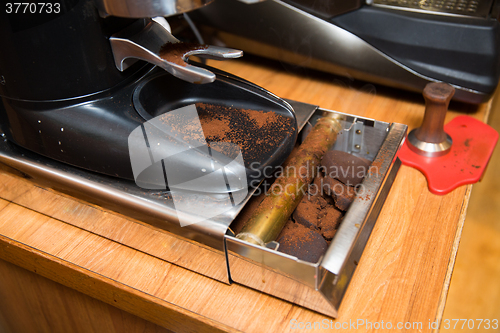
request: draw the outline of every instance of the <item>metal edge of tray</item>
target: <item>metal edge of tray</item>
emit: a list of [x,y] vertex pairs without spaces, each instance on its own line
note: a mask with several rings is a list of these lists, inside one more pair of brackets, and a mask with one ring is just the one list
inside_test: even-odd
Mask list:
[[402,162],[397,158],[397,154],[406,137],[407,125],[392,123],[385,141],[372,164],[377,169],[371,169],[367,176],[362,183],[364,191],[363,195],[357,196],[345,216],[343,221],[338,230],[320,265],[320,282],[319,289],[334,307],[338,309],[360,259],[364,249]]
[[332,317],[338,316],[336,310],[325,297],[318,292],[315,286],[319,275],[319,263],[309,263],[277,251],[244,242],[230,235],[226,235],[226,240],[229,268],[232,281],[274,296],[304,307]]
[[[228,252],[229,269],[232,280],[236,282],[289,301],[332,317],[336,317],[341,299],[346,289],[354,270],[346,265],[340,267],[336,273],[332,272],[331,258],[338,259],[341,263],[353,259],[349,256],[353,252],[360,256],[399,168],[400,162],[395,158],[406,133],[407,125],[385,123],[387,127],[387,134],[380,147],[372,165],[379,164],[378,171],[363,182],[376,195],[357,197],[358,204],[353,204],[354,211],[347,219],[347,225],[360,225],[356,228],[360,233],[360,237],[351,237],[348,250],[338,254],[332,248],[334,241],[344,246],[346,238],[344,234],[351,231],[351,227],[344,227],[345,231],[338,231],[333,240],[327,252],[321,261],[315,264],[306,262],[285,254],[266,248],[246,243],[230,235],[226,235],[226,245]],[[374,121],[370,119],[339,113],[351,119],[353,125],[358,121]],[[338,274],[348,276],[343,280],[335,279]],[[329,110],[318,109],[316,113],[333,112]],[[326,282],[331,282],[331,290],[326,287]],[[366,216],[359,216],[360,211],[366,212]],[[339,260],[343,254],[344,260]],[[338,284],[339,280],[345,285]]]

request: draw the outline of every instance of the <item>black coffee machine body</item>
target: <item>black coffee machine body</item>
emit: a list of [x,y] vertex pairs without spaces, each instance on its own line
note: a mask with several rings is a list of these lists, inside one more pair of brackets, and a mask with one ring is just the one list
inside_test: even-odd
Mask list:
[[[104,120],[99,121],[91,115],[104,109],[112,111],[118,92],[152,69],[144,64],[138,63],[128,71],[122,73],[116,69],[108,39],[113,34],[134,22],[135,20],[114,17],[102,19],[92,2],[64,0],[49,13],[47,8],[42,9],[42,13],[19,13],[2,11],[0,15],[0,43],[2,50],[0,54],[0,73],[2,81],[0,92],[3,103],[0,114],[3,133],[8,140],[30,150],[55,159],[77,165],[87,160],[89,155],[105,155],[111,153],[113,142],[104,134],[108,130]],[[97,158],[86,161],[89,169],[105,171],[109,168],[105,164],[98,166]],[[134,124],[115,117],[117,131],[124,130]]]
[[487,101],[495,91],[500,77],[500,44],[499,1],[489,0],[442,0],[368,0],[364,1],[342,0],[286,0],[264,1],[249,6],[233,0],[220,0],[195,11],[191,16],[196,23],[215,29],[217,38],[228,46],[239,48],[246,52],[275,59],[286,63],[331,73],[346,77],[414,91],[421,93],[428,82],[446,82],[456,87],[455,100],[477,104]]

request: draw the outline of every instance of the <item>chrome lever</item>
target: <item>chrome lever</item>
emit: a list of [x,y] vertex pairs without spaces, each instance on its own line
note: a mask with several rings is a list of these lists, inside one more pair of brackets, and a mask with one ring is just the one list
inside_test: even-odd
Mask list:
[[151,20],[142,29],[138,28],[135,24],[110,37],[110,41],[116,66],[118,70],[123,71],[131,65],[129,59],[133,58],[143,60],[151,63],[162,68],[173,75],[188,82],[200,84],[209,83],[215,81],[215,74],[208,70],[191,65],[186,62],[190,55],[195,55],[205,58],[220,60],[237,58],[242,56],[243,52],[239,50],[207,45],[203,45],[191,43],[182,43],[160,24]]

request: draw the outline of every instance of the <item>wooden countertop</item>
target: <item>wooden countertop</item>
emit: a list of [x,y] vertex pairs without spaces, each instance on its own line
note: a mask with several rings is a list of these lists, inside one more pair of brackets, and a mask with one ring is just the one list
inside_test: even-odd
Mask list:
[[[429,323],[440,319],[442,315],[470,194],[471,186],[463,186],[444,196],[433,195],[428,191],[425,177],[416,170],[402,166],[380,215],[340,308],[338,318],[332,322],[325,316],[236,284],[230,286],[192,272],[145,253],[150,252],[121,244],[120,240],[129,237],[152,251],[162,250],[162,232],[74,200],[33,186],[26,180],[4,174],[0,189],[0,198],[0,258],[168,329],[176,331],[215,331],[279,332],[292,330],[294,323],[320,322],[354,331],[352,322],[359,323],[358,331],[370,330],[369,321],[375,326],[382,321],[395,327],[399,323],[422,323],[422,331],[431,331]],[[235,74],[264,87],[279,96],[318,105],[325,108],[390,122],[406,123],[410,129],[420,125],[424,110],[423,98],[416,94],[310,71],[307,76],[283,70],[279,63],[251,58],[220,63],[209,62],[214,66]],[[464,113],[485,121],[491,106],[491,102],[476,107],[452,102],[446,121]],[[79,218],[88,222],[86,226],[77,227]]]

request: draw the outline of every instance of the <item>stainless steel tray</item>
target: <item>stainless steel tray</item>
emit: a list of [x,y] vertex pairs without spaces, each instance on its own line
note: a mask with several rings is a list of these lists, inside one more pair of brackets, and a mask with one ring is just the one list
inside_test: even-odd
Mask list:
[[[331,149],[345,151],[372,160],[377,172],[369,172],[362,183],[365,193],[356,197],[347,212],[325,255],[316,263],[309,263],[280,252],[241,241],[230,234],[225,235],[228,253],[229,270],[233,281],[240,283],[333,317],[337,316],[338,308],[354,272],[401,163],[396,156],[406,134],[407,125],[391,124],[353,116],[342,114],[343,131],[339,135],[336,143]],[[312,124],[326,112],[334,112],[328,110],[318,109],[311,118],[309,123]]]
[[[254,192],[250,190],[242,202],[221,214],[209,220],[181,227],[171,198],[167,192],[145,191],[137,187],[134,183],[81,170],[37,155],[4,141],[0,141],[0,168],[14,174],[30,180],[33,184],[71,196],[99,206],[138,222],[148,224],[167,232],[170,238],[162,246],[169,249],[163,259],[225,283],[237,282],[334,317],[347,286],[400,164],[395,157],[406,132],[406,125],[390,124],[340,113],[345,127],[333,149],[346,151],[371,159],[379,166],[377,174],[369,175],[363,183],[372,194],[368,200],[356,198],[346,215],[339,230],[321,261],[313,264],[304,262],[274,250],[254,246],[237,240],[229,228],[232,221],[252,197]],[[325,112],[332,112],[313,105],[289,101],[294,108],[299,126],[303,134]],[[194,195],[186,197],[201,211],[203,201],[216,202],[210,195]],[[194,212],[182,212],[188,217]],[[9,199],[9,193],[1,193]],[[362,134],[354,135],[358,129]]]

